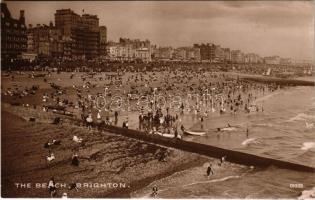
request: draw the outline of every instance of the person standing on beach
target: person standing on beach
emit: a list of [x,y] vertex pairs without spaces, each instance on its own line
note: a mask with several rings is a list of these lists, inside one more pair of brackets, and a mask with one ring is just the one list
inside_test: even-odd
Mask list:
[[97,123],[101,123],[102,118],[101,115],[101,110],[98,110],[97,117]]
[[207,169],[207,176],[210,176],[212,174],[213,176],[214,173],[212,169],[212,165],[210,164]]
[[221,157],[219,164],[219,166],[222,166],[226,159],[226,156],[222,156],[224,157]]
[[71,164],[75,166],[79,166],[79,162],[78,155],[77,153],[74,153],[72,157]]
[[126,120],[126,124],[125,124],[127,129],[128,129],[128,125],[129,127],[128,122],[128,117]]
[[177,138],[178,138],[178,136],[177,125],[174,132],[174,137]]
[[184,106],[183,101],[180,107],[181,109],[181,115],[185,114],[184,113]]
[[92,114],[89,114],[87,118],[86,119],[87,125],[89,130],[92,130],[92,122],[93,124]]
[[152,188],[152,197],[156,197],[157,195],[157,193],[158,189],[156,185]]
[[128,119],[126,120],[124,120],[123,123],[122,127],[128,129]]
[[118,112],[116,110],[114,116],[115,114],[115,125],[117,125],[118,119]]
[[54,179],[53,177],[49,180],[48,185],[48,189],[51,197],[54,197],[55,196],[57,192]]
[[204,122],[203,116],[201,116],[200,121],[201,128],[203,131],[203,120]]

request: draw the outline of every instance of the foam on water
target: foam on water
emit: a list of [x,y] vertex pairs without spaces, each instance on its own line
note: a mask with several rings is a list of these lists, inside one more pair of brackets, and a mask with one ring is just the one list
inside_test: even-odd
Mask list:
[[313,189],[307,190],[302,191],[302,193],[298,198],[299,200],[310,199],[315,199],[315,187],[311,188]]
[[315,142],[304,142],[302,145],[301,150],[304,150],[315,149]]
[[259,191],[252,194],[246,195],[244,199],[257,199],[254,197],[262,192],[264,191],[262,190]]
[[258,126],[269,127],[273,127],[274,125],[270,123],[260,123],[262,124],[257,123],[259,124],[254,124],[254,126]]
[[306,128],[310,129],[314,127],[314,124],[312,123],[305,122]]
[[257,138],[251,138],[244,140],[242,143],[242,145],[246,146],[250,144],[258,144],[261,142],[257,140],[259,139]]
[[226,128],[221,128],[222,131],[235,131],[238,129],[235,127],[224,127]]
[[315,116],[306,114],[304,113],[299,113],[299,114],[294,117],[293,117],[286,121],[289,121],[287,122],[300,121],[304,121],[308,120],[306,119],[315,120]]
[[198,184],[212,183],[217,182],[221,182],[231,179],[239,178],[242,176],[236,175],[234,176],[229,176],[218,179],[214,179],[206,181],[193,182],[188,184],[182,185],[182,187],[185,187]]
[[259,102],[264,101],[280,93],[274,92],[276,93],[272,93],[265,96],[259,98],[254,101],[254,103],[258,103]]
[[[215,179],[204,181],[200,181],[194,182],[187,184],[179,186],[177,187],[186,187],[199,184],[203,184],[219,182],[227,181],[227,180],[240,178],[242,176],[236,175],[234,176],[229,176],[221,178]],[[157,191],[159,192],[163,192],[169,190],[173,188],[177,188],[175,187],[167,187],[167,188],[159,190]],[[144,195],[139,198],[150,198],[151,196],[151,192],[149,192]]]
[[[228,181],[234,179],[238,179],[253,171],[254,167],[249,168],[246,166],[225,162],[220,166],[216,164],[219,160],[214,161],[204,162],[201,166],[192,168],[172,174],[172,175],[155,181],[151,183],[147,186],[141,191],[136,192],[130,195],[134,198],[152,198],[152,186],[159,186],[158,193],[158,197],[160,193],[163,196],[162,192],[171,190],[180,191],[191,186],[198,187],[196,188],[203,187],[208,187],[201,185]],[[205,173],[206,169],[212,163],[212,168],[216,175],[208,177]],[[189,195],[195,195],[193,192]],[[167,192],[166,193],[163,195],[167,195]]]

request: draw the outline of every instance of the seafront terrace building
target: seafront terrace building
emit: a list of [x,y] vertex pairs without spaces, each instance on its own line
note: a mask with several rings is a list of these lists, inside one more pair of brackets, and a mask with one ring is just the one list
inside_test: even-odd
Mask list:
[[223,48],[222,49],[220,45],[215,45],[215,49],[213,62],[224,62],[225,58],[225,56]]
[[174,49],[171,47],[158,47],[160,48],[155,48],[154,53],[153,51],[153,56],[155,60],[169,60],[173,59],[174,53]]
[[278,56],[272,56],[270,57],[264,57],[264,63],[266,64],[275,65],[279,65],[280,63],[280,57]]
[[245,59],[244,61],[244,54],[240,51],[242,50],[232,50],[231,53],[231,62],[234,63],[244,63]]
[[222,48],[223,50],[224,58],[224,62],[230,62],[231,60],[231,53],[230,48]]
[[27,46],[27,51],[26,53],[30,54],[34,54],[39,56],[50,57],[62,57],[63,55],[63,46],[62,35],[61,30],[53,26],[52,21],[49,26],[44,24],[44,25],[37,24],[34,28],[30,23],[28,30],[27,31],[27,39],[28,37]]
[[107,37],[107,28],[104,26],[99,27],[99,19],[96,15],[84,14],[81,16],[70,9],[62,9],[56,11],[55,16],[55,24],[56,28],[61,30],[62,34],[67,40],[68,43],[71,42],[71,57],[73,59],[85,59],[90,60],[98,58],[100,55],[105,56],[106,51],[105,48]]
[[11,15],[10,11],[7,7],[6,3],[1,3],[1,62],[5,60],[10,61],[17,58],[21,58],[22,56],[22,52],[25,52],[27,48],[27,28],[25,24],[25,14],[24,10],[20,10],[20,15],[18,19],[14,19]]
[[133,40],[124,38],[120,38],[119,42],[117,43],[113,42],[109,42],[106,47],[107,51],[107,58],[111,60],[125,61],[129,61],[140,60],[144,62],[148,62],[151,61],[151,47],[150,42],[151,41],[147,40],[142,41],[138,39]]
[[217,47],[213,44],[208,43],[206,44],[194,44],[194,48],[199,48],[200,50],[200,59],[203,61],[207,61],[211,62],[215,60],[215,47]]
[[99,46],[99,55],[101,59],[106,59],[107,52],[106,48],[107,42],[107,27],[105,26],[100,26],[99,29],[99,37],[100,41]]

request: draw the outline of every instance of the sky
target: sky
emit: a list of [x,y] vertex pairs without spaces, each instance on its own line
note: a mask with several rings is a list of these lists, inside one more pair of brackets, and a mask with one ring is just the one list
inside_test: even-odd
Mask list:
[[66,1],[58,2],[50,1],[46,2],[40,1],[7,1],[8,8],[13,16],[17,18],[21,9],[25,10],[26,24],[49,24],[50,20],[54,22],[54,14],[57,9],[65,9],[69,8],[80,14],[85,13],[98,15],[101,25],[107,26],[109,40],[116,41],[121,37],[127,37],[133,39],[149,39],[151,43],[160,46],[171,46],[175,47],[186,46],[191,46],[195,43],[212,43],[233,49],[239,49],[246,53],[256,53],[262,56],[267,56],[278,55],[282,57],[289,57],[295,59],[301,59],[314,60],[314,1],[308,1],[189,1],[95,1]]

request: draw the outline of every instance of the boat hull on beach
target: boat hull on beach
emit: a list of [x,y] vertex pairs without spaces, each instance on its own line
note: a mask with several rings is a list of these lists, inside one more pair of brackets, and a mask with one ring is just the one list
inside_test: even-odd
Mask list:
[[200,136],[204,136],[206,133],[202,131],[201,132],[189,131],[184,131],[184,134],[189,135]]
[[[160,132],[156,132],[153,134],[156,134],[164,137],[171,138],[175,138],[175,135],[171,134],[167,134],[167,133],[164,134]],[[181,139],[181,136],[179,135],[176,137],[179,139]]]

